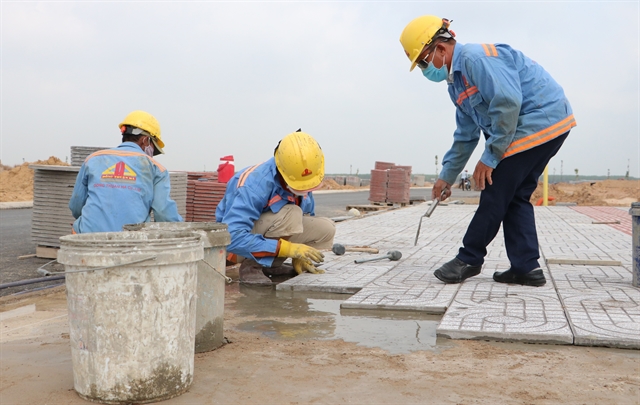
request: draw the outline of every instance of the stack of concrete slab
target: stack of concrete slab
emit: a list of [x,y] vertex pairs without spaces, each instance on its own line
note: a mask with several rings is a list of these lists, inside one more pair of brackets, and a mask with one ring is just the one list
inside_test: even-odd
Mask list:
[[188,172],[187,201],[187,209],[186,222],[215,222],[215,211],[219,202],[222,200],[226,189],[226,183],[219,183],[217,172]]
[[174,172],[170,172],[170,180],[171,186],[170,197],[176,202],[179,214],[184,218],[186,217],[187,213],[187,189],[188,177],[187,172],[180,172],[176,171]]
[[374,169],[377,170],[387,170],[393,168],[395,165],[395,163],[387,162],[376,161],[374,164]]
[[370,190],[369,201],[374,202],[386,202],[386,198],[388,177],[388,170],[381,170],[373,169],[371,171]]
[[110,149],[110,147],[102,147],[80,146],[71,146],[71,166],[81,166],[87,157],[93,153],[102,150],[106,149]]
[[405,204],[410,203],[411,171],[411,166],[402,166],[387,162],[375,162],[375,169],[371,170],[371,180],[369,201],[380,204],[382,203]]
[[[72,225],[74,219],[68,206],[79,169],[79,167],[74,166],[29,165],[34,171],[34,197],[31,236],[32,240],[37,246],[36,254],[40,257],[51,257],[51,254],[39,253],[45,251],[49,248],[56,248],[60,246],[59,238],[72,233]],[[55,252],[52,257],[55,258]]]
[[359,177],[355,176],[347,176],[345,180],[345,185],[355,187],[360,187],[361,181]]
[[425,176],[423,175],[414,175],[413,178],[413,184],[417,186],[418,187],[423,187],[425,184]]
[[331,178],[339,185],[344,186],[346,183],[346,177],[344,176],[335,176]]
[[397,166],[389,170],[386,202],[395,203],[403,203],[405,204],[410,202],[411,171],[411,166]]

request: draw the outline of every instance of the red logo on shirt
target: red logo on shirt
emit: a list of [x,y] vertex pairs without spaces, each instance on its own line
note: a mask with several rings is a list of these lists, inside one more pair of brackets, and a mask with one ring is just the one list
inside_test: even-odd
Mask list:
[[135,183],[137,178],[137,174],[127,165],[121,161],[110,167],[102,173],[101,178],[104,181],[127,182]]

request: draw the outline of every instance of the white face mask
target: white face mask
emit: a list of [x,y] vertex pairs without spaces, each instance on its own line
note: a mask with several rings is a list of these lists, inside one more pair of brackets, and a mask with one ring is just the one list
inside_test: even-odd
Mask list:
[[144,151],[148,156],[153,157],[154,155],[154,147],[151,142],[152,142],[150,138],[148,138],[149,143],[148,145],[144,147]]

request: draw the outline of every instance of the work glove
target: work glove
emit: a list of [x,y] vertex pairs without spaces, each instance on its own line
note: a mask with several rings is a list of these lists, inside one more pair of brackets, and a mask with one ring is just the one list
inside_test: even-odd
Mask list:
[[319,269],[314,266],[312,262],[308,259],[300,258],[292,258],[292,264],[294,268],[298,275],[299,275],[306,271],[310,273],[316,274],[320,274],[325,273],[324,270]]
[[310,261],[317,262],[324,262],[324,255],[318,250],[303,244],[292,243],[283,239],[280,239],[280,246],[279,250],[277,254],[278,257],[289,257],[295,259],[306,259]]

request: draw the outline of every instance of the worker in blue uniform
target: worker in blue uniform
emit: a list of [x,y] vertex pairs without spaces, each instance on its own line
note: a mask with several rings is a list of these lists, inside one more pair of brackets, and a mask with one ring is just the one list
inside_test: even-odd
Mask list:
[[159,122],[150,114],[143,111],[132,111],[119,126],[122,134],[122,143],[116,148],[99,151],[89,155],[80,168],[69,204],[70,209],[74,217],[73,229],[74,233],[105,232],[115,232],[122,231],[123,225],[148,222],[152,211],[156,222],[179,222],[183,219],[178,213],[176,204],[170,197],[170,179],[168,171],[152,157],[164,153]]
[[414,18],[401,33],[400,41],[411,63],[411,71],[417,65],[427,79],[434,82],[446,81],[450,97],[456,108],[456,129],[453,135],[453,145],[443,158],[443,168],[432,190],[432,197],[437,198],[445,189],[445,199],[449,197],[452,184],[469,159],[479,140],[481,131],[485,138],[484,151],[473,173],[474,184],[481,192],[479,205],[463,239],[463,244],[456,257],[436,270],[433,274],[444,283],[459,283],[480,273],[489,243],[494,239],[502,224],[507,255],[510,261],[510,269],[494,273],[493,278],[496,282],[536,286],[544,285],[546,280],[538,261],[539,251],[533,208],[529,200],[547,163],[557,152],[576,123],[569,103],[561,86],[538,64],[519,51],[505,44],[462,44],[456,42],[454,33],[448,29],[451,21],[431,15]]
[[[331,249],[336,227],[331,219],[315,216],[315,205],[312,191],[320,186],[324,177],[324,156],[320,147],[313,137],[303,132],[297,131],[284,137],[275,149],[274,156],[265,162],[244,169],[235,174],[228,183],[224,197],[216,208],[216,221],[227,224],[231,239],[226,250],[240,262],[239,281],[248,284],[271,285],[272,281],[268,276],[308,272],[317,274],[325,272],[316,267],[316,263],[322,263],[324,256],[320,249]],[[291,267],[283,262],[288,258],[292,258]]]

